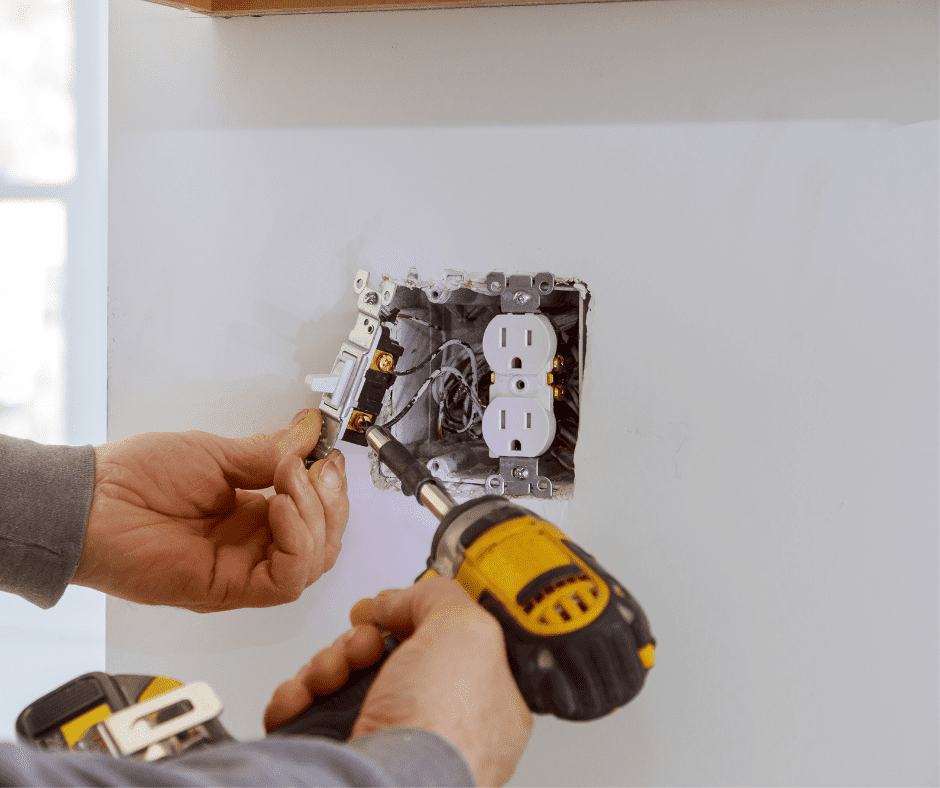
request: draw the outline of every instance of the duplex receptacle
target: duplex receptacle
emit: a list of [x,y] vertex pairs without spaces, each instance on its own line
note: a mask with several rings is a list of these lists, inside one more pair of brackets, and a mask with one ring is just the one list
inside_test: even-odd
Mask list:
[[547,450],[555,437],[556,421],[553,409],[553,390],[548,381],[557,347],[556,330],[545,315],[533,313],[496,315],[485,330],[482,344],[485,358],[493,373],[489,404],[482,419],[482,432],[491,457],[511,456],[524,457],[537,457]]

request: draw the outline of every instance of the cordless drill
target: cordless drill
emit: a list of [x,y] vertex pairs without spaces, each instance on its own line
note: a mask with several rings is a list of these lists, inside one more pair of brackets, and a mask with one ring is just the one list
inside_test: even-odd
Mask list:
[[[366,439],[382,461],[401,481],[402,491],[427,507],[441,521],[432,541],[426,570],[417,579],[437,575],[453,578],[502,625],[510,671],[531,711],[584,722],[606,715],[637,696],[654,661],[655,642],[643,610],[628,591],[591,556],[551,524],[504,497],[488,495],[457,505],[421,462],[379,425],[366,429]],[[369,689],[385,658],[369,668],[353,672],[343,688],[315,702],[294,720],[276,731],[275,735],[299,733],[347,740]],[[389,635],[385,640],[387,658],[398,642]]]

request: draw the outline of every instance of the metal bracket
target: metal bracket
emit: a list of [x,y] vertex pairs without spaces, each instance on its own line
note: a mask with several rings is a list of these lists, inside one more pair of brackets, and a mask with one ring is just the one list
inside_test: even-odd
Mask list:
[[530,495],[540,498],[551,498],[553,489],[551,480],[547,477],[539,475],[539,457],[500,457],[499,464],[499,472],[488,477],[486,481],[486,490],[487,494],[508,495]]
[[319,408],[322,415],[322,427],[320,439],[313,453],[316,459],[323,459],[335,446],[344,433],[363,387],[366,374],[381,336],[381,313],[391,302],[397,286],[389,280],[384,280],[379,291],[369,288],[369,272],[359,269],[354,280],[354,290],[358,294],[356,322],[347,340],[342,344],[329,376],[308,375],[305,382],[312,390],[324,392]]
[[488,274],[486,278],[487,287],[490,292],[500,296],[500,303],[501,311],[505,313],[518,313],[535,312],[539,310],[541,297],[550,294],[554,288],[554,276],[548,272],[541,272],[534,276],[519,274],[510,275],[508,279],[503,272],[495,271]]
[[[97,730],[112,755],[117,758],[134,756],[140,752],[144,760],[155,760],[176,754],[177,748],[171,739],[219,716],[223,709],[221,702],[210,686],[204,682],[194,682],[114,713],[98,724]],[[179,713],[164,722],[155,722],[158,714],[176,711],[175,706],[179,707]]]

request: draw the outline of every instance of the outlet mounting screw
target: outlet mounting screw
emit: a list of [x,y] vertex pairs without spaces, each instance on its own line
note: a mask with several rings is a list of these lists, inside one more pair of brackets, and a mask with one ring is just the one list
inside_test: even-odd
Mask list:
[[513,296],[513,301],[518,305],[524,305],[528,303],[532,298],[531,294],[521,290],[516,292]]
[[517,466],[513,468],[512,474],[515,478],[520,479],[525,479],[528,477],[529,473],[528,469],[522,466]]
[[369,292],[364,296],[364,300],[367,304],[371,305],[375,305],[378,301],[378,297],[377,293],[373,292]]

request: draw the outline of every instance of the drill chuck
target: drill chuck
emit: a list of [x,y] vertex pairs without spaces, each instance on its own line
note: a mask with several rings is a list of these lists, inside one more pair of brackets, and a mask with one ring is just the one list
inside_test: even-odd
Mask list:
[[391,436],[385,428],[376,425],[368,428],[366,432],[366,440],[379,456],[380,461],[387,465],[401,483],[402,491],[405,495],[414,497],[434,514],[440,522],[457,504],[437,482],[425,465],[417,461],[405,446]]

